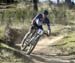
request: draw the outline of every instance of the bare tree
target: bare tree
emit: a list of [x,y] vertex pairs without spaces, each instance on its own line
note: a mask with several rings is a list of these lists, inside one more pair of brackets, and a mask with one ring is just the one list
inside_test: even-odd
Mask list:
[[68,8],[73,8],[74,4],[75,3],[70,0],[65,0],[65,2],[67,5],[68,6],[70,7]]
[[32,1],[33,5],[33,11],[34,9],[33,15],[34,17],[37,13],[38,9],[38,1],[40,0],[34,0]]
[[57,0],[57,2],[58,6],[60,2],[58,1],[60,0]]
[[33,6],[35,11],[38,11],[38,0],[33,0]]

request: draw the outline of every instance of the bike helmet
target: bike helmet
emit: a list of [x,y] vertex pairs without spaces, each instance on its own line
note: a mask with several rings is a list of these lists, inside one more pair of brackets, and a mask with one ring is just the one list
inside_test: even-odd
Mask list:
[[44,14],[47,15],[48,15],[48,11],[46,10],[44,10]]

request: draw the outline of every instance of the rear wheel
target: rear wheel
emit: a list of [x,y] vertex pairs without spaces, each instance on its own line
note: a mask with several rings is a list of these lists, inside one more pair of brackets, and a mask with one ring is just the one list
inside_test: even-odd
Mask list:
[[24,38],[26,39],[23,38],[24,40],[21,46],[21,50],[24,50],[25,47],[28,43],[32,35],[32,33],[30,33],[27,38],[28,39]]
[[31,51],[32,52],[36,45],[40,37],[35,38],[34,36],[34,38],[30,43],[25,46],[24,50],[28,56],[29,54],[30,56]]

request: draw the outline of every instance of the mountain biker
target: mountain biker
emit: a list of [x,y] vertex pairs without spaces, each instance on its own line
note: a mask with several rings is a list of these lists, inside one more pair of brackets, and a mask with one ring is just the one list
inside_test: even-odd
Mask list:
[[28,33],[27,33],[21,43],[23,44],[24,41],[31,32],[32,34],[33,29],[37,28],[38,30],[39,28],[43,30],[43,29],[42,25],[45,24],[47,24],[48,30],[48,36],[50,36],[51,31],[50,26],[50,22],[47,16],[48,16],[48,11],[46,10],[43,11],[45,12],[37,14],[33,19],[31,23],[31,26]]

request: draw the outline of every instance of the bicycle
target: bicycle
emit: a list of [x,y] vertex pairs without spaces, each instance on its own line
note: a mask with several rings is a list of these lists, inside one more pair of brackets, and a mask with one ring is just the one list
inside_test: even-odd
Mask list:
[[32,52],[39,40],[42,35],[45,34],[47,35],[47,33],[45,33],[42,29],[38,29],[33,33],[31,33],[23,43],[21,47],[22,51],[26,51],[24,52],[28,55],[30,55],[31,51]]

